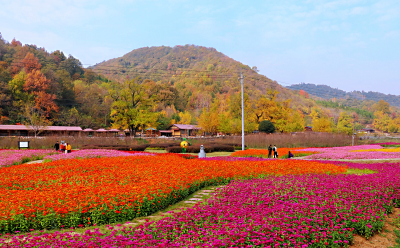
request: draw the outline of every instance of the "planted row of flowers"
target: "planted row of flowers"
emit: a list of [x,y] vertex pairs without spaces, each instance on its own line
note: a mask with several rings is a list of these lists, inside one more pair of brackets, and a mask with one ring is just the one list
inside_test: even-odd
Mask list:
[[[40,235],[20,235],[0,241],[9,245],[31,246],[74,247],[90,246],[95,247],[114,247],[119,246],[142,247],[335,247],[348,247],[352,242],[355,234],[359,234],[368,238],[382,230],[386,214],[390,213],[394,206],[399,207],[400,191],[400,164],[387,164],[349,164],[349,168],[376,170],[378,173],[366,175],[286,175],[281,177],[269,176],[262,179],[242,180],[233,181],[210,198],[208,204],[200,204],[156,222],[148,222],[138,227],[126,227],[109,235],[105,235],[96,230],[75,236],[70,233],[59,233]],[[332,162],[342,167],[343,162]]]
[[264,161],[219,161],[192,159],[187,159],[174,155],[167,154],[158,156],[131,156],[123,157],[61,160],[40,164],[25,164],[0,170],[0,233],[12,233],[19,231],[87,226],[114,223],[119,221],[130,220],[139,216],[146,216],[179,201],[195,191],[207,185],[213,185],[226,184],[234,178],[250,178],[270,174],[278,175],[297,174],[322,174],[326,173],[335,174],[346,172],[346,167],[308,161],[292,161],[286,160]]
[[48,155],[54,154],[57,153],[53,150],[0,150],[0,167],[4,167],[14,165],[18,165],[27,162],[35,160],[40,160],[44,158],[44,157]]
[[50,161],[54,161],[64,159],[81,159],[90,158],[111,157],[132,156],[137,156],[144,155],[148,156],[152,156],[156,155],[152,153],[140,152],[127,152],[114,150],[96,149],[87,149],[83,150],[80,150],[65,154],[60,154],[48,155],[44,157],[44,159]]

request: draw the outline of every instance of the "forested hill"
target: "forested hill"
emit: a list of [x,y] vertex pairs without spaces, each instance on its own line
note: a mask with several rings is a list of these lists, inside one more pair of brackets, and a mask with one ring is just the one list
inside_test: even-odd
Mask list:
[[245,91],[253,99],[265,94],[268,89],[279,91],[278,99],[291,99],[301,105],[301,98],[296,94],[278,84],[277,82],[257,73],[258,72],[256,67],[251,68],[219,52],[215,49],[192,45],[171,47],[164,46],[156,47],[146,47],[134,50],[121,57],[112,59],[93,66],[94,71],[105,76],[110,79],[116,80],[121,82],[138,76],[150,79],[156,82],[166,82],[173,86],[178,90],[180,97],[185,103],[183,108],[194,109],[200,109],[205,106],[209,105],[216,94],[228,94],[235,93],[240,91],[240,83],[238,77],[242,71],[246,79],[244,79]]
[[372,92],[356,91],[348,92],[338,89],[336,89],[326,85],[319,85],[302,83],[293,85],[286,87],[293,90],[303,90],[309,94],[325,99],[334,99],[332,98],[341,99],[351,99],[366,100],[370,100],[378,102],[378,101],[383,100],[387,102],[391,105],[398,107],[400,107],[400,96],[388,94],[385,94],[377,92]]
[[107,88],[109,81],[103,77],[83,68],[81,62],[71,55],[66,55],[61,51],[48,52],[43,48],[35,45],[23,44],[15,39],[10,42],[5,41],[0,34],[0,124],[30,124],[34,122],[41,125],[61,125],[91,127],[109,126],[109,121],[110,104],[105,97],[109,94]]

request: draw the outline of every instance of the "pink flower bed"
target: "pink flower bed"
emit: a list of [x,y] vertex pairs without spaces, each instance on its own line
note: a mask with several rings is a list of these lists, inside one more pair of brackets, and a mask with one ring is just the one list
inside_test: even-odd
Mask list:
[[299,149],[299,151],[313,151],[325,153],[328,152],[343,152],[355,150],[368,149],[379,149],[383,148],[379,145],[361,145],[357,146],[352,146],[336,147],[318,148],[309,148]]
[[0,150],[0,167],[15,165],[21,164],[21,163],[34,160],[39,160],[43,158],[43,157],[47,155],[57,153],[53,150]]
[[325,153],[315,154],[305,157],[307,159],[327,159],[331,160],[344,159],[350,159],[348,160],[357,159],[393,159],[400,158],[400,152],[327,152]]
[[304,157],[306,159],[325,159],[329,160],[346,159],[352,160],[353,159],[393,159],[400,158],[400,152],[393,152],[375,151],[353,152],[359,150],[382,149],[380,145],[373,144],[375,145],[370,145],[348,146],[342,147],[320,148],[310,148],[300,149],[303,151],[316,151],[320,153],[314,154]]
[[65,154],[61,153],[56,154],[47,156],[44,157],[44,159],[53,161],[57,160],[66,159],[88,158],[105,157],[111,157],[132,156],[153,156],[155,155],[151,153],[141,152],[135,152],[135,153],[120,151],[115,150],[95,149],[88,149],[86,150],[81,150],[70,153]]

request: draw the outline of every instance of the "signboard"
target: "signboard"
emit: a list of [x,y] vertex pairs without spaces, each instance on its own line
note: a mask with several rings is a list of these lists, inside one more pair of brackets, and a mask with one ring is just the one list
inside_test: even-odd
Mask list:
[[29,141],[18,141],[18,145],[19,149],[22,148],[29,148]]

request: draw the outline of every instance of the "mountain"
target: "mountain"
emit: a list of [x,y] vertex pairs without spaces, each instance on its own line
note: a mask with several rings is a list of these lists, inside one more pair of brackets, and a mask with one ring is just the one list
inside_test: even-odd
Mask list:
[[338,89],[336,89],[326,85],[319,85],[302,83],[300,84],[295,84],[287,87],[288,89],[295,90],[304,90],[309,94],[320,98],[327,99],[350,99],[365,100],[369,100],[378,102],[379,100],[383,100],[387,102],[393,106],[400,107],[400,96],[369,91],[370,92],[360,91],[356,91],[348,92]]
[[281,100],[292,99],[292,104],[304,105],[302,97],[291,90],[287,89],[276,82],[258,73],[256,66],[251,68],[225,55],[213,48],[191,45],[170,47],[165,46],[155,47],[147,47],[136,49],[118,58],[111,59],[107,61],[97,64],[92,67],[93,71],[103,75],[108,78],[120,82],[140,76],[140,77],[153,80],[156,82],[166,82],[175,87],[181,96],[184,109],[200,109],[206,106],[210,106],[211,101],[218,94],[229,94],[240,92],[240,83],[238,78],[242,72],[245,77],[244,82],[244,91],[253,99],[257,98],[261,95],[265,94],[268,90],[275,90],[279,92],[278,97]]

